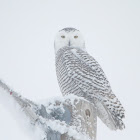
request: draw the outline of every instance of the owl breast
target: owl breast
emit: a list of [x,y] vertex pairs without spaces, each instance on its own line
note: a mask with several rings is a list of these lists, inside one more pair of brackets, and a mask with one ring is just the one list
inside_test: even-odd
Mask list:
[[[63,95],[73,94],[77,95],[82,96],[84,95],[83,91],[80,89],[77,82],[75,82],[69,74],[72,74],[73,70],[68,66],[70,68],[67,68],[65,64],[67,60],[68,63],[72,62],[75,62],[75,59],[73,58],[71,58],[70,54],[67,54],[67,58],[65,58],[63,54],[65,52],[66,54],[66,50],[65,49],[61,49],[63,50],[59,50],[61,51],[57,53],[59,54],[56,56],[56,73],[58,81],[61,91]],[[74,67],[74,63],[73,64]]]
[[[78,52],[80,51],[79,50],[66,47],[60,49],[57,54],[56,57],[56,71],[59,85],[63,94],[63,95],[68,94],[74,94],[79,95],[79,94],[83,95],[84,93],[84,97],[89,96],[94,93],[106,93],[106,94],[110,93],[111,89],[109,83],[106,78],[102,70],[98,64],[94,59],[90,60],[90,56],[85,53],[85,55],[83,51]],[[76,50],[76,54],[75,52]],[[81,56],[82,54],[82,58]],[[91,65],[92,63],[92,67]]]

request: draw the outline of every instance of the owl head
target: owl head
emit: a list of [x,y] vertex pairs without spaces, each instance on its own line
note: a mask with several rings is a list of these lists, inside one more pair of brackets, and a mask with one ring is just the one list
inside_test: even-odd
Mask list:
[[57,52],[60,48],[67,47],[79,48],[84,50],[85,48],[85,42],[82,36],[82,35],[79,30],[78,30],[74,28],[65,28],[61,30],[57,33],[57,34],[55,38],[54,46],[55,50],[55,53],[57,53]]

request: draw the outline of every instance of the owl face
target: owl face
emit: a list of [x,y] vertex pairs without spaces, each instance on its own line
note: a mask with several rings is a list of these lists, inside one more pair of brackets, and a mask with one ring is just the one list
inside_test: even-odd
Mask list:
[[70,28],[65,28],[61,30],[57,33],[54,44],[55,52],[56,54],[58,50],[63,47],[72,47],[79,48],[84,50],[85,48],[85,43],[83,38],[80,32],[81,31],[76,30],[78,29]]

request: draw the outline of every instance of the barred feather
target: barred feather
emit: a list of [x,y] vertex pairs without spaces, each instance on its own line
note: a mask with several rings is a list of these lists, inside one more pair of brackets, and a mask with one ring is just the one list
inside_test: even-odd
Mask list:
[[60,87],[63,94],[63,95],[72,94],[83,97],[88,100],[96,106],[97,108],[98,117],[111,129],[113,130],[122,129],[125,127],[122,118],[124,118],[124,109],[121,104],[119,100],[117,98],[113,93],[108,80],[107,79],[102,69],[95,59],[92,57],[86,52],[80,49],[71,47],[64,47],[60,49],[59,50],[56,55],[56,71],[59,84]]

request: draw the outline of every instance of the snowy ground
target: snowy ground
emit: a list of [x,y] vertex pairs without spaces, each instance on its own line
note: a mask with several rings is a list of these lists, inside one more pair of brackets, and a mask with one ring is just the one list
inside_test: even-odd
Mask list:
[[[125,118],[126,129],[123,131],[111,132],[99,119],[98,123],[97,140],[125,140],[138,139],[140,127],[140,112],[139,108],[140,104],[139,100],[140,96],[139,93],[140,73],[139,75],[140,67],[140,22],[140,0],[134,0],[133,1],[123,0],[114,1],[108,0],[101,0],[97,1],[89,0],[84,1],[78,0],[64,1],[66,0],[52,0],[50,1],[46,0],[36,1],[26,0],[22,1],[14,0],[0,0],[0,79],[2,79],[18,92],[27,98],[36,101],[47,99],[56,96],[61,96],[55,73],[54,51],[53,44],[54,37],[57,31],[65,27],[74,27],[80,30],[85,37],[87,50],[100,63],[106,74],[111,84],[113,90],[124,106],[126,110],[126,120]],[[33,135],[23,128],[22,121],[20,120],[20,116],[15,115],[5,103],[7,101],[0,99],[0,140],[31,140]]]

